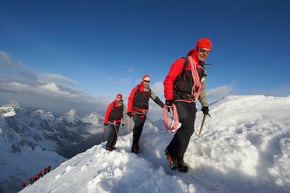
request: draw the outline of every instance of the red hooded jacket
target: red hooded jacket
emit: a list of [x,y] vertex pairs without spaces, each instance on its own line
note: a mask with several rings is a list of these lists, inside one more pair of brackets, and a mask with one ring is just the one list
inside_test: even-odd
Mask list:
[[121,120],[123,117],[123,105],[119,106],[119,103],[117,99],[116,99],[108,106],[105,117],[104,121],[107,125],[108,121],[115,122],[113,121],[117,122],[121,122]]
[[149,86],[148,88],[144,88],[144,84],[142,81],[141,83],[137,85],[137,86],[133,88],[129,96],[128,101],[128,112],[132,112],[136,111],[136,108],[142,110],[148,110],[149,106],[149,100],[151,96],[151,92]]
[[[174,98],[174,82],[176,79],[182,72],[184,64],[184,58],[179,58],[172,64],[167,76],[165,77],[164,84],[164,89],[165,99],[168,100],[173,100]],[[192,56],[192,57],[195,61],[197,66],[195,67],[198,68],[199,66],[199,62],[197,58],[197,53],[196,49],[191,49],[193,50],[190,50],[187,56]],[[191,71],[191,67],[189,63],[188,64],[185,70],[187,71]]]

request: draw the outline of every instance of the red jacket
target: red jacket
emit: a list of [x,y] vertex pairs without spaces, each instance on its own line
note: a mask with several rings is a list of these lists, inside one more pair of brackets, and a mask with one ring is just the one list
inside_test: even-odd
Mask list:
[[115,99],[112,103],[111,102],[107,109],[104,121],[105,125],[106,124],[110,121],[112,122],[116,121],[117,122],[121,122],[121,120],[123,117],[123,105],[119,106],[119,104],[118,100]]
[[137,85],[137,86],[133,88],[129,96],[128,101],[128,108],[127,112],[134,112],[138,109],[142,111],[143,110],[148,110],[149,106],[149,100],[151,96],[151,92],[149,86],[148,88],[144,88],[144,84],[142,81],[141,83]]
[[[174,82],[175,80],[182,72],[184,64],[184,58],[179,58],[172,64],[167,76],[165,77],[164,84],[164,89],[165,99],[168,100],[173,100],[173,95],[174,95],[173,91],[174,87]],[[197,58],[197,53],[196,49],[192,49],[188,54],[189,57],[191,55],[192,57],[195,61],[197,66],[195,67],[198,68],[199,66],[199,62]],[[186,68],[186,71],[190,71],[191,69],[191,67],[189,63],[188,64]]]

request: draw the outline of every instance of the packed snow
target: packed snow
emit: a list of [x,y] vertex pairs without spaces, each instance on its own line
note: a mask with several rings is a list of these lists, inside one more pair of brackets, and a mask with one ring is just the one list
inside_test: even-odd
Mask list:
[[196,130],[191,140],[185,156],[185,161],[189,167],[189,173],[182,173],[169,169],[164,152],[165,148],[172,138],[173,134],[165,130],[162,124],[152,124],[149,120],[144,127],[140,142],[140,153],[136,155],[130,152],[132,139],[131,126],[128,130],[129,134],[123,136],[119,136],[116,150],[111,152],[104,150],[105,142],[95,146],[63,163],[33,184],[23,189],[21,193],[51,192],[66,193],[104,193],[108,192],[125,193],[135,192],[142,193],[166,193],[173,192],[180,193],[184,192],[195,193],[285,193],[290,191],[290,121],[289,117],[290,107],[290,97],[276,97],[257,95],[253,96],[230,96],[210,105],[211,118],[207,117],[201,137],[197,136],[203,115],[199,109],[195,126]]

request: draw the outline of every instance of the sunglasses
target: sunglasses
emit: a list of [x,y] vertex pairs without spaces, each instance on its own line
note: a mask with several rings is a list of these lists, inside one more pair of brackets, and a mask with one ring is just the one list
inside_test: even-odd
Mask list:
[[144,80],[144,82],[150,83],[150,81]]
[[198,50],[200,51],[199,52],[208,54],[212,51],[210,50],[206,50],[202,48]]

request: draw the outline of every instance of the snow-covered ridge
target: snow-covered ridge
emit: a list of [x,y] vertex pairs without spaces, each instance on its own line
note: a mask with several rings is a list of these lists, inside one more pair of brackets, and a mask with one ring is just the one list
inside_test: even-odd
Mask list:
[[290,129],[289,114],[290,110],[290,97],[240,96],[230,96],[210,105],[210,113],[212,118],[207,117],[201,138],[197,136],[202,117],[201,111],[197,112],[196,131],[192,137],[187,151],[185,155],[185,161],[190,167],[189,172],[185,174],[170,170],[167,165],[164,150],[172,137],[172,133],[158,129],[148,124],[144,127],[140,142],[141,153],[137,155],[130,153],[132,134],[120,137],[117,143],[117,151],[109,152],[104,149],[105,143],[95,146],[65,162],[54,170],[48,175],[31,186],[24,189],[21,193],[36,192],[43,190],[47,192],[93,193],[104,192],[112,192],[125,193],[129,192],[156,193],[180,192],[199,193],[247,193],[251,192],[260,193],[284,193],[289,192],[290,186]]

